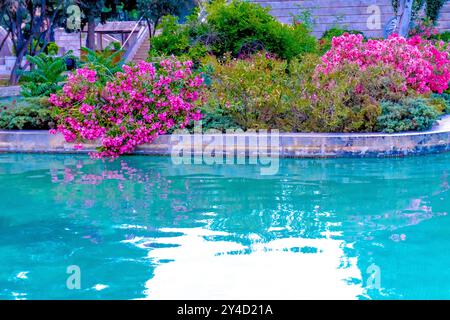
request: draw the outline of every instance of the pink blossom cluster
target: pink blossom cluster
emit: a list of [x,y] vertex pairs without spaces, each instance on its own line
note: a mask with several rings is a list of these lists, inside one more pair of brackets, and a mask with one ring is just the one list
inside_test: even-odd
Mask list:
[[429,39],[430,38],[437,35],[439,32],[437,28],[435,26],[432,21],[428,20],[422,20],[413,28],[410,30],[409,35],[412,36],[420,36],[420,37]]
[[79,69],[68,77],[68,81],[61,94],[51,96],[50,101],[56,110],[57,116],[57,132],[62,133],[68,142],[101,141],[101,146],[94,157],[115,157],[132,151],[138,146],[145,143],[150,143],[158,136],[177,126],[183,128],[191,122],[200,120],[201,116],[199,104],[202,100],[204,87],[203,78],[192,71],[192,61],[184,62],[168,59],[160,62],[157,66],[143,61],[134,66],[125,65],[122,71],[115,74],[114,78],[103,87],[97,84],[96,72],[87,68]]
[[443,42],[438,42],[434,43],[430,41],[417,36],[408,39],[395,35],[383,40],[371,39],[365,42],[362,35],[358,34],[346,34],[332,39],[332,47],[322,58],[322,64],[317,67],[317,71],[327,74],[335,71],[347,63],[357,64],[363,70],[368,67],[381,64],[393,68],[405,77],[404,91],[408,88],[412,89],[420,93],[427,93],[431,91],[441,93],[448,88],[448,83],[450,79],[450,61],[448,53],[444,48]]

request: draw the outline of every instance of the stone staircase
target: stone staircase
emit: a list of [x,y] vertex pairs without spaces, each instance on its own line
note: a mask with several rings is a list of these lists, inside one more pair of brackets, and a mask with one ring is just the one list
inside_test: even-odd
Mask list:
[[14,64],[15,57],[11,57],[7,56],[9,57],[0,57],[0,80],[6,80],[10,78],[11,71]]
[[145,60],[148,58],[148,54],[150,47],[150,40],[148,36],[143,39],[143,40],[140,44],[135,54],[132,58],[131,61],[135,62],[136,63],[139,61]]
[[148,56],[148,52],[150,48],[149,32],[147,27],[142,27],[137,36],[133,44],[130,46],[125,54],[125,62],[135,62],[135,63],[139,61],[146,60]]

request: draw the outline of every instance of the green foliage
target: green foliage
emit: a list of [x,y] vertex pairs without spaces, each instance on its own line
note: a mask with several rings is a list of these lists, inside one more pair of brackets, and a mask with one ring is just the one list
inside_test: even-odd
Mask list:
[[57,55],[59,51],[59,47],[56,43],[52,42],[51,42],[47,44],[46,50],[48,55]]
[[150,60],[156,59],[154,58],[174,55],[180,58],[180,60],[192,60],[197,67],[201,59],[208,54],[208,50],[202,42],[191,40],[190,36],[191,28],[187,25],[180,25],[178,22],[178,18],[173,16],[164,16],[160,25],[161,34],[151,39],[151,47],[149,53]]
[[214,50],[218,55],[222,55],[227,52],[231,52],[234,56],[238,56],[244,48],[249,47],[252,43],[257,50],[265,49],[281,58],[289,60],[303,53],[316,51],[316,39],[310,35],[308,29],[305,25],[297,24],[293,26],[285,25],[277,21],[269,12],[269,8],[257,4],[239,0],[233,0],[228,4],[223,0],[215,0],[208,8],[208,22],[217,33],[219,41],[214,44]]
[[117,48],[115,43],[113,43],[101,51],[95,51],[85,47],[81,48],[82,54],[82,62],[83,66],[87,66],[92,69],[96,70],[98,76],[101,82],[105,83],[113,77],[115,73],[122,70],[123,63],[123,59],[122,59],[124,51]]
[[[214,129],[224,133],[228,130],[237,130],[242,128],[226,110],[221,108],[214,108],[207,104],[202,109],[202,113],[204,116],[202,119],[202,128],[203,132]],[[193,126],[188,127],[192,132]]]
[[435,22],[438,20],[440,11],[447,0],[426,0],[426,16],[431,20]]
[[[413,18],[417,17],[418,14],[422,8],[426,5],[425,13],[427,18],[435,22],[438,20],[440,11],[447,0],[414,0],[413,3],[412,12]],[[399,0],[392,0],[392,4],[396,12],[397,12],[398,7],[399,3]]]
[[309,75],[306,77],[297,71],[293,72],[297,77],[304,94],[296,102],[295,117],[297,121],[297,128],[301,131],[326,132],[371,132],[375,130],[377,118],[382,113],[378,102],[384,99],[397,100],[403,97],[407,94],[399,90],[403,80],[399,73],[382,65],[374,66],[361,70],[357,65],[349,64],[343,66],[340,70],[330,74]]
[[440,113],[450,114],[450,94],[446,93],[439,94],[435,93],[433,93],[428,100],[429,100],[429,104],[431,105]]
[[21,81],[22,85],[21,90],[22,95],[26,97],[44,96],[48,96],[52,93],[56,92],[62,88],[62,83],[66,78],[65,71],[66,73],[66,64],[65,59],[71,56],[71,51],[62,57],[57,57],[49,56],[43,53],[36,56],[26,56],[31,65],[31,71],[21,71]]
[[213,113],[224,116],[230,116],[237,125],[244,129],[255,129],[286,128],[283,124],[284,119],[288,120],[289,102],[286,97],[288,89],[285,85],[287,62],[271,58],[263,54],[257,54],[250,60],[235,60],[228,57],[224,63],[220,63],[216,58],[212,57],[205,63],[211,66],[214,70],[212,83],[209,89],[208,98],[208,103],[210,110],[220,110]]
[[187,53],[189,46],[189,39],[188,30],[184,27],[178,23],[178,18],[174,16],[164,16],[159,26],[159,28],[162,30],[160,35],[156,36],[151,39],[151,43],[150,56],[171,55],[179,56]]
[[268,35],[265,39],[261,40],[265,45],[265,48],[270,52],[275,54],[279,57],[285,59],[290,60],[303,54],[317,52],[317,41],[314,37],[310,35],[310,31],[306,25],[302,24],[295,24],[292,26],[287,26],[276,21],[269,24],[269,28]]
[[350,63],[332,74],[315,74],[315,68],[320,60],[319,56],[308,54],[288,62],[274,58],[267,54],[259,53],[248,59],[240,60],[228,58],[222,63],[212,57],[204,64],[210,67],[208,77],[213,77],[208,94],[207,114],[220,114],[229,117],[242,129],[276,129],[287,132],[373,132],[376,128],[377,120],[381,113],[380,100],[399,101],[411,94],[400,89],[404,79],[396,70],[381,65],[373,66],[363,70]]
[[223,0],[216,0],[207,6],[208,17],[207,21],[201,22],[195,13],[189,17],[185,25],[180,25],[175,17],[164,17],[160,25],[162,31],[160,35],[153,37],[150,52],[151,57],[162,55],[171,55],[184,56],[199,60],[208,53],[220,57],[229,52],[235,57],[245,58],[259,51],[265,50],[275,54],[280,58],[290,60],[302,54],[317,51],[317,40],[311,35],[308,27],[304,24],[286,25],[279,22],[269,13],[269,9],[254,3],[238,0],[234,0],[228,4]]
[[0,129],[15,130],[28,130],[49,129],[53,127],[54,122],[51,116],[49,106],[46,98],[29,98],[17,105],[13,105],[8,107],[3,107],[0,111]]
[[435,39],[440,40],[441,40],[447,43],[449,43],[450,41],[450,31],[446,31],[439,33],[431,38]]
[[432,126],[436,121],[438,117],[438,112],[433,107],[428,105],[427,100],[419,98],[420,99],[407,99],[399,102],[385,101],[381,102],[382,113],[378,119],[377,124],[377,130],[389,133],[405,131],[421,131],[431,129]]
[[228,4],[223,0],[216,0],[207,8],[208,16],[207,21],[219,34],[221,40],[214,45],[217,52],[222,53],[230,52],[236,55],[238,54],[243,44],[265,39],[267,35],[269,23],[274,28],[276,19],[269,14],[269,8],[265,8],[259,5],[248,2],[234,0]]

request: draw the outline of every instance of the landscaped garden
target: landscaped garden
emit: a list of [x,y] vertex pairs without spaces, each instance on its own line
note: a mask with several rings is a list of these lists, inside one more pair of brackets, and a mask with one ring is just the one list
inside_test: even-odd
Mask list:
[[[311,13],[304,10],[292,15],[290,24],[281,23],[270,9],[250,1],[106,0],[78,1],[82,23],[78,33],[85,41],[79,53],[59,48],[46,24],[64,25],[69,21],[50,0],[19,2],[8,8],[0,2],[0,26],[6,25],[17,59],[9,79],[0,83],[0,299],[432,299],[450,299],[449,245],[450,205],[450,32],[438,30],[437,19],[445,1],[415,0],[406,34],[386,31],[386,37],[370,37],[360,31],[337,23],[318,36]],[[126,29],[103,48],[94,47],[104,35],[95,33],[97,23],[114,23],[116,19],[128,19]],[[332,3],[354,13],[363,1]],[[133,61],[129,54],[144,47],[146,60]],[[402,32],[403,12],[394,31]],[[393,7],[399,8],[408,1],[393,0]],[[277,319],[285,319],[280,308],[274,311]],[[189,315],[186,304],[176,315]],[[131,38],[139,47],[125,47]],[[26,10],[40,13],[26,18]],[[166,307],[170,319],[177,312]]]
[[447,34],[439,35],[424,22],[412,30],[408,39],[393,34],[387,39],[367,39],[361,33],[336,27],[327,31],[319,40],[312,36],[309,21],[294,15],[292,25],[284,25],[271,16],[268,9],[245,1],[215,1],[206,7],[207,19],[200,20],[196,10],[181,24],[176,16],[165,16],[158,26],[160,32],[152,38],[148,61],[129,65],[106,53],[90,51],[83,61],[78,61],[76,70],[67,72],[66,65],[69,56],[56,57],[44,53],[30,58],[33,66],[32,71],[23,71],[21,81],[23,100],[16,103],[4,103],[0,118],[0,127],[4,129],[50,129],[54,132],[61,132],[67,141],[80,143],[90,140],[101,140],[98,156],[114,156],[131,152],[138,145],[151,142],[158,136],[180,128],[192,128],[194,122],[202,119],[203,130],[214,129],[224,132],[228,129],[275,129],[285,132],[380,132],[423,131],[431,128],[438,118],[450,112],[450,97],[447,92],[450,78],[450,61],[448,43],[444,40]]

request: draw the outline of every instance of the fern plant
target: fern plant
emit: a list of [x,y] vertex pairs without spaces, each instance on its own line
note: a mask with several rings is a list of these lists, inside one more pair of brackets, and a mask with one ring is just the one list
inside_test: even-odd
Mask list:
[[52,93],[55,93],[62,88],[62,83],[67,79],[65,74],[67,70],[66,63],[67,58],[71,57],[71,52],[68,52],[67,54],[61,57],[57,57],[49,56],[43,53],[35,56],[27,55],[27,59],[31,65],[31,70],[27,71],[21,71],[21,94],[26,97],[31,97],[48,96]]
[[122,70],[123,60],[122,58],[124,51],[119,48],[114,47],[114,45],[112,44],[101,51],[95,51],[85,47],[81,48],[83,55],[83,65],[87,66],[92,69],[96,70],[98,76],[100,80],[105,83],[113,77],[115,73]]

